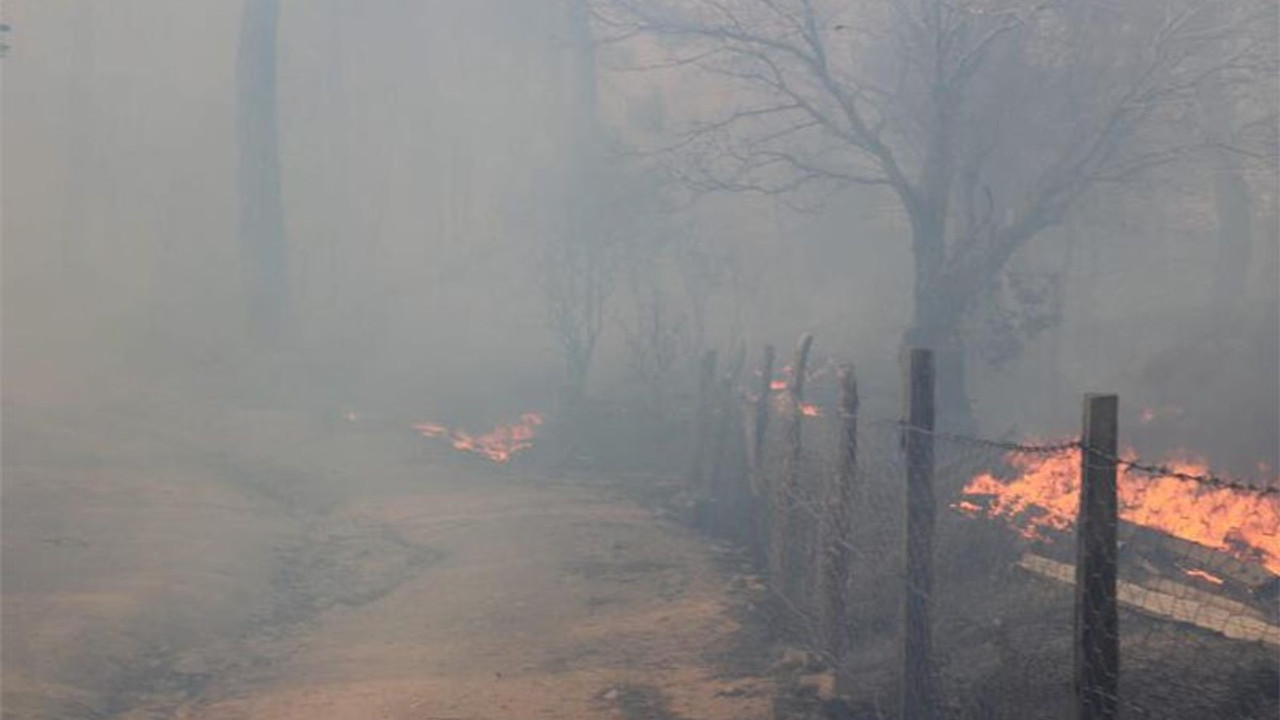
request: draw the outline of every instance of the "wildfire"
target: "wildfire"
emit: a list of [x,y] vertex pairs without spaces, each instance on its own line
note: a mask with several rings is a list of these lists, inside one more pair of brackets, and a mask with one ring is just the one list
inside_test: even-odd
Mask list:
[[434,423],[418,423],[413,426],[414,430],[427,438],[448,438],[454,449],[479,454],[495,462],[506,463],[518,452],[532,447],[538,428],[544,421],[544,417],[537,413],[524,413],[516,423],[498,426],[491,431],[481,435],[475,435]]
[[[1243,559],[1259,563],[1280,575],[1280,500],[1235,490],[1202,486],[1172,477],[1154,476],[1133,472],[1120,472],[1118,488],[1121,518],[1132,523],[1150,527],[1189,541],[1211,547]],[[1011,454],[1006,458],[1018,475],[1005,482],[986,472],[976,477],[964,488],[965,499],[952,506],[969,515],[984,514],[1005,519],[1024,537],[1037,540],[1051,540],[1051,531],[1064,531],[1073,527],[1078,509],[1080,450],[1074,449],[1047,456]],[[1203,463],[1176,461],[1164,464],[1175,472],[1197,475],[1209,474]],[[981,496],[986,503],[973,502]]]
[[1183,571],[1187,576],[1199,579],[1215,585],[1222,585],[1226,583],[1224,579],[1206,571],[1198,569],[1188,569]]
[[[801,416],[813,418],[819,418],[823,416],[821,408],[817,404],[804,402],[800,402],[794,407],[794,411],[798,411]],[[774,406],[778,412],[785,413],[789,413],[793,411],[789,396],[785,395],[774,396]]]
[[433,438],[438,437],[444,437],[450,434],[448,428],[442,425],[431,423],[420,423],[413,426],[415,430],[425,437]]
[[[805,373],[806,381],[811,383],[828,376],[834,376],[839,371],[839,364],[831,357],[822,363],[811,367]],[[778,369],[778,376],[771,380],[770,385],[771,391],[780,392],[787,389],[795,374],[794,368],[790,363]]]

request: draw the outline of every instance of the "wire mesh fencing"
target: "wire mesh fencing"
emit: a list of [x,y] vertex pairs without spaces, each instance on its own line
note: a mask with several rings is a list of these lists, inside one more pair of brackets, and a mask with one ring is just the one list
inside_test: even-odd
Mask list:
[[[721,396],[720,421],[743,429],[708,482],[704,527],[749,547],[769,580],[779,633],[821,656],[837,676],[837,689],[851,717],[974,719],[1100,717],[1141,718],[1274,718],[1280,710],[1280,501],[1274,484],[1221,477],[1196,466],[1147,463],[1082,438],[1046,443],[1023,443],[940,432],[908,421],[859,418],[851,369],[796,384],[788,379]],[[1093,466],[1111,472],[1111,482],[1081,494]]]

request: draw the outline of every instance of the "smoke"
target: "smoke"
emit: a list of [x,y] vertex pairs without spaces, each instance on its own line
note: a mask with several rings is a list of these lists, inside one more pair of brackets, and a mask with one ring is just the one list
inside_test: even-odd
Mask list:
[[[566,212],[602,212],[600,226],[636,226],[627,262],[672,247],[706,265],[695,273],[680,259],[663,282],[686,325],[688,359],[705,346],[788,344],[803,331],[816,332],[819,352],[858,361],[870,392],[895,393],[900,337],[910,318],[911,279],[907,221],[877,191],[852,192],[802,211],[757,194],[706,195],[690,206],[651,197],[683,195],[660,166],[625,152],[663,128],[691,100],[652,75],[608,72],[618,50],[600,50],[604,66],[593,88],[583,89],[582,53],[568,5],[511,2],[357,3],[334,0],[284,6],[278,42],[284,205],[294,278],[287,360],[263,357],[245,338],[244,261],[236,244],[235,62],[239,4],[131,0],[105,8],[94,2],[20,3],[10,8],[11,52],[5,62],[5,399],[74,402],[163,375],[188,386],[269,376],[295,400],[327,406],[371,406],[410,412],[434,406],[444,419],[485,421],[552,401],[563,374],[537,271],[543,248],[563,231]],[[1073,428],[1080,391],[1115,388],[1145,404],[1195,383],[1143,368],[1198,337],[1213,283],[1214,247],[1207,176],[1188,175],[1171,186],[1188,202],[1178,211],[1161,198],[1103,202],[1082,208],[1075,228],[1047,233],[1018,260],[1025,275],[1060,279],[1061,317],[1009,363],[993,371],[975,356],[972,395],[984,426],[1046,432]],[[620,396],[638,389],[622,325],[639,301],[620,272],[590,380],[593,393]],[[584,140],[573,132],[584,113],[598,118],[609,164],[634,177],[635,203],[566,184]],[[1265,236],[1275,209],[1265,177],[1255,184],[1259,234]],[[1255,253],[1253,286],[1266,288],[1275,245],[1264,237]],[[1275,385],[1276,359],[1253,352],[1248,374]],[[1264,318],[1250,326],[1263,347],[1275,345],[1275,328]],[[1234,454],[1274,455],[1274,445],[1257,438]],[[1248,289],[1249,307],[1273,307],[1275,297]],[[1064,255],[1068,231],[1080,240]]]

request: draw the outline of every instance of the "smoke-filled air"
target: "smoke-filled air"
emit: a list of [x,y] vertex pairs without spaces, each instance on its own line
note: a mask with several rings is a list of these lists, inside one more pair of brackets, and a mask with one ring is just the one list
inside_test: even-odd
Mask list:
[[0,5],[0,291],[0,716],[15,720],[1271,720],[1280,715],[1280,3],[1267,0],[9,0]]

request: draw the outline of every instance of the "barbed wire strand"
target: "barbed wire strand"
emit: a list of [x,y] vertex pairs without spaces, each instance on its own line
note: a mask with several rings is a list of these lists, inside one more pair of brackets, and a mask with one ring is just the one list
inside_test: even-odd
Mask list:
[[1211,473],[1199,474],[1177,470],[1166,465],[1156,464],[1115,456],[1088,448],[1079,440],[1074,440],[1045,444],[1028,444],[982,438],[949,432],[931,431],[912,426],[902,420],[878,420],[871,424],[896,426],[906,431],[924,434],[939,439],[998,449],[1021,454],[1055,454],[1071,450],[1085,450],[1094,456],[1129,470],[1155,477],[1166,477],[1198,484],[1217,489],[1223,489],[1263,496],[1280,495],[1280,487],[1269,481],[1238,480],[1222,477]]
[[[796,574],[794,589],[765,574],[766,591],[776,602],[777,616],[795,627],[790,639],[829,667],[838,669],[845,656],[836,657],[826,646],[826,609],[814,591],[821,568],[815,558],[826,548],[840,548],[860,563],[855,571],[862,605],[845,607],[845,622],[856,623],[869,638],[887,638],[903,629],[893,630],[893,618],[876,611],[885,602],[901,602],[901,567],[883,565],[898,536],[882,523],[902,504],[887,476],[898,477],[909,463],[901,438],[910,431],[938,438],[937,470],[954,465],[958,474],[996,465],[1010,454],[1048,456],[1068,452],[1083,452],[1115,464],[1125,473],[1149,475],[1268,497],[1280,492],[1271,479],[1258,484],[1207,473],[1199,474],[1089,449],[1079,438],[1036,445],[919,428],[896,419],[864,421],[863,427],[888,426],[893,432],[875,435],[859,445],[857,488],[868,495],[859,507],[878,528],[870,534],[825,533],[820,530],[833,512],[824,489],[837,469],[828,457],[844,436],[823,434],[806,451],[798,483],[782,485],[771,470],[755,497],[765,515],[794,512],[797,524],[786,530],[797,550],[784,572]],[[1127,651],[1146,679],[1112,701],[1136,717],[1193,717],[1169,712],[1176,707],[1214,717],[1222,708],[1220,699],[1254,691],[1252,678],[1267,670],[1264,653],[1234,642],[1247,623],[1276,622],[1250,597],[1269,588],[1220,557],[1175,544],[1160,546],[1156,555],[1141,555],[1141,566],[1125,566],[1118,598],[1125,621]],[[960,566],[963,580],[938,576],[949,601],[938,607],[933,622],[938,677],[953,673],[948,698],[958,711],[988,713],[994,708],[1014,709],[1039,700],[1020,693],[1032,674],[1063,667],[1063,653],[1070,649],[1069,620],[1054,626],[1044,622],[1046,612],[1070,612],[1070,594],[1054,585],[1037,584],[1036,577],[1071,581],[1058,570],[1070,567],[1062,552],[1035,550],[1048,559],[1037,565],[1024,565],[1025,551],[1010,556],[1011,564],[998,563],[1001,572],[1026,572],[985,576],[989,581],[971,583],[973,573],[993,570]],[[991,632],[985,644],[999,654],[1002,670],[990,676],[956,668],[955,661],[966,662],[977,630]],[[973,622],[975,601],[997,615],[992,623]],[[1036,642],[1022,642],[1022,635],[1047,626],[1058,630],[1041,632]],[[822,417],[839,422],[841,409],[820,406]],[[984,535],[962,536],[979,550],[986,548]],[[874,643],[860,649],[862,662],[880,652]],[[887,686],[871,682],[860,693],[881,693]],[[843,578],[846,602],[854,603],[849,576]],[[884,596],[880,588],[887,583],[897,589]],[[1182,577],[1184,573],[1203,579],[1199,585]],[[1012,593],[1007,601],[995,599],[1005,592]],[[1152,572],[1158,584],[1146,584]],[[1214,590],[1225,581],[1230,590]]]

